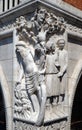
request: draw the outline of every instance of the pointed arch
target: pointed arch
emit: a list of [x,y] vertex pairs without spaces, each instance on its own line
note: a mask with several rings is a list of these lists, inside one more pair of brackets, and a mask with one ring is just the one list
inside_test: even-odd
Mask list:
[[[69,90],[69,125],[70,125],[70,127],[71,127],[71,116],[72,116],[73,101],[74,102],[74,98],[76,93],[77,86],[82,75],[82,56],[80,59],[77,63],[76,67],[74,69],[72,76],[70,77],[70,79],[69,79],[68,90]],[[70,129],[71,129],[71,128]]]
[[9,85],[8,87],[7,81],[5,76],[1,65],[0,66],[0,85],[2,92],[4,102],[5,108],[6,124],[6,128],[7,130],[11,130],[12,128],[12,109],[11,98],[9,90]]
[[69,80],[68,89],[69,87],[69,103],[70,107],[72,107],[73,101],[75,94],[77,86],[77,85],[82,74],[82,57],[81,57],[76,66],[70,79]]

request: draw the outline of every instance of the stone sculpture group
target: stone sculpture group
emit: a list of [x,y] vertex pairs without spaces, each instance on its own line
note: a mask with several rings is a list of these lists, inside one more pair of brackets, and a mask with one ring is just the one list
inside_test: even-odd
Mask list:
[[16,44],[16,51],[17,61],[19,66],[18,71],[18,76],[14,91],[15,98],[14,105],[14,116],[17,118],[24,120],[29,121],[33,123],[37,126],[41,126],[48,117],[47,115],[47,118],[45,114],[47,108],[54,107],[56,108],[57,106],[62,104],[63,101],[64,103],[67,83],[67,71],[68,59],[67,52],[64,48],[66,42],[64,38],[63,34],[65,31],[66,25],[64,20],[62,17],[58,17],[54,14],[47,11],[46,9],[41,8],[36,10],[33,16],[30,20],[27,20],[24,16],[20,16],[16,21],[16,28],[18,37],[18,41]]

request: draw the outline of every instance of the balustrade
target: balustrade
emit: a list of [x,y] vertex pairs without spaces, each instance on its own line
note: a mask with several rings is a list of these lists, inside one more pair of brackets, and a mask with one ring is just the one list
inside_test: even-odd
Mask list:
[[0,13],[4,12],[16,6],[20,3],[20,0],[0,0]]

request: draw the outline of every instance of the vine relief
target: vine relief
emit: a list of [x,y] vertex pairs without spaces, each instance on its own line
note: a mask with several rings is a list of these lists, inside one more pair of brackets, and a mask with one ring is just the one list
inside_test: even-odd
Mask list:
[[38,128],[37,126],[30,125],[22,122],[16,121],[15,122],[15,127],[16,125],[15,130],[19,129],[20,130],[39,130],[37,129],[42,130],[66,130],[66,128],[67,122],[65,121],[60,122],[55,124],[53,124],[43,127],[43,126]]
[[24,16],[20,16],[20,17],[16,19],[16,26],[18,38],[18,41],[16,45],[16,51],[17,61],[19,65],[18,72],[19,72],[16,84],[15,83],[14,96],[14,118],[20,120],[29,122],[35,125],[36,126],[41,126],[45,124],[47,122],[55,120],[60,118],[60,116],[62,117],[66,116],[66,114],[63,109],[63,104],[65,100],[66,89],[67,81],[67,74],[68,56],[67,52],[64,48],[66,42],[63,36],[64,33],[66,28],[66,24],[63,17],[58,17],[54,14],[49,12],[45,9],[41,8],[36,10],[33,17],[31,17],[30,21],[27,21]]

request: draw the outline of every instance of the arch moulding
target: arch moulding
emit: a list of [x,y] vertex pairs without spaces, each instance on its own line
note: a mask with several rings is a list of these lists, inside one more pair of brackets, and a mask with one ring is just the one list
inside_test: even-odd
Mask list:
[[5,110],[6,126],[6,130],[11,130],[12,126],[12,107],[10,106],[12,106],[11,102],[11,98],[9,90],[9,87],[5,76],[1,65],[0,66],[0,84],[2,92],[4,102]]
[[71,118],[73,103],[74,99],[77,87],[79,81],[82,74],[82,58],[81,56],[79,61],[78,59],[78,61],[75,68],[74,69],[73,73],[69,80],[68,86],[69,94],[69,111],[70,117],[69,115],[70,121],[70,125],[71,123]]

